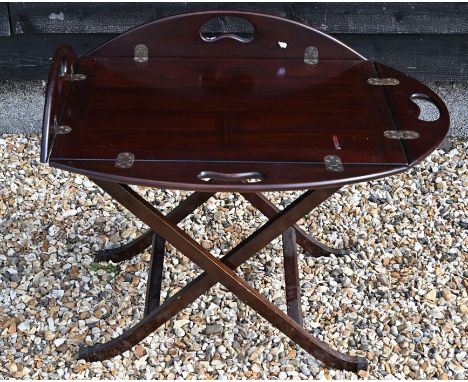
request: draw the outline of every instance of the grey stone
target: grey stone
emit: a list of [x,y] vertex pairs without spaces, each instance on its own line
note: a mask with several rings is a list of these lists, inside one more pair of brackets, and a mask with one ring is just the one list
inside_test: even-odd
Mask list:
[[309,376],[310,375],[310,371],[308,367],[305,365],[301,365],[300,369],[302,373],[306,376]]
[[205,330],[205,334],[209,335],[214,334],[222,333],[223,331],[223,325],[217,324],[213,324],[211,325],[207,325]]
[[406,338],[402,335],[398,335],[396,338],[396,342],[399,344],[403,343],[404,342]]

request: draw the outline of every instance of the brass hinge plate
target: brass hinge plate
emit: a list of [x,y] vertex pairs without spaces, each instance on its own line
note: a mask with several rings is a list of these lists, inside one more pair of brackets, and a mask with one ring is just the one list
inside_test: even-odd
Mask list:
[[86,79],[87,78],[85,74],[76,73],[72,73],[68,74],[66,73],[60,76],[60,78],[61,78],[68,81],[81,81]]
[[142,44],[139,44],[134,47],[134,61],[140,63],[147,62],[148,60],[148,48],[146,45]]
[[371,85],[384,86],[394,86],[399,84],[399,80],[394,78],[370,78],[366,81]]
[[319,53],[317,47],[313,46],[310,46],[306,48],[304,52],[304,62],[309,65],[314,65],[318,64],[318,55]]
[[324,160],[325,166],[328,171],[339,172],[343,171],[344,169],[341,159],[338,156],[334,155],[328,155],[324,157]]
[[119,153],[116,160],[115,167],[124,169],[132,167],[134,160],[134,156],[135,155],[130,152],[121,152],[123,153]]
[[59,135],[67,134],[71,132],[72,128],[68,126],[58,125],[60,126],[55,125],[54,127],[53,125],[53,130],[54,134]]
[[384,132],[384,136],[387,138],[392,139],[415,139],[419,138],[419,133],[415,131],[407,130],[400,131],[394,130],[388,130]]

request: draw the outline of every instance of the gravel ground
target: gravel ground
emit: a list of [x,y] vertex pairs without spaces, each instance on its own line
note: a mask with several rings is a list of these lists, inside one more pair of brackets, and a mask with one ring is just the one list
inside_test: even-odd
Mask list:
[[[39,142],[36,135],[3,135],[0,141],[0,377],[43,379],[69,378],[178,379],[264,378],[272,379],[413,378],[468,379],[468,296],[467,292],[468,206],[467,142],[456,141],[449,152],[438,150],[410,172],[381,180],[347,186],[299,223],[329,245],[351,248],[350,256],[312,259],[300,251],[302,299],[306,328],[336,349],[369,357],[370,371],[360,375],[326,368],[297,346],[222,287],[218,285],[131,350],[109,361],[90,363],[75,360],[78,343],[92,344],[110,339],[142,318],[149,253],[120,264],[93,264],[93,253],[100,248],[115,246],[136,236],[146,228],[85,178],[38,164]],[[220,255],[214,248],[226,249],[235,245],[265,220],[238,195],[218,194],[180,225],[206,246],[213,240],[212,254]],[[285,309],[280,240],[276,239],[241,268],[239,273],[270,299]],[[173,294],[201,271],[168,245],[163,297]],[[135,188],[166,213],[189,193]],[[279,206],[288,205],[300,192],[268,194]]]

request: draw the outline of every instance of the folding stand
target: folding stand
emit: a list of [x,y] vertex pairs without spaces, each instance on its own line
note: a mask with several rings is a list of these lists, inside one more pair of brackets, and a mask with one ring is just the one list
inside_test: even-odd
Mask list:
[[[144,320],[108,343],[80,349],[80,357],[89,360],[103,360],[129,349],[219,282],[295,342],[329,366],[351,370],[366,369],[367,360],[337,352],[312,336],[303,328],[297,264],[296,241],[311,257],[345,253],[322,244],[294,224],[343,185],[385,177],[406,171],[431,153],[444,139],[449,127],[449,114],[444,102],[427,86],[393,68],[369,60],[334,38],[299,22],[263,14],[233,11],[212,11],[178,15],[148,23],[121,34],[79,59],[69,45],[62,45],[55,51],[50,70],[42,130],[41,161],[57,168],[87,176],[151,228],[143,235],[118,249],[102,251],[96,255],[97,261],[123,261],[131,258],[151,245],[151,258]],[[213,256],[178,227],[178,223],[216,192],[238,192],[270,220],[220,259]],[[280,234],[283,240],[287,314],[281,311],[236,274],[234,270]],[[205,272],[161,304],[160,297],[165,242],[170,243]],[[129,184],[156,188],[196,191],[166,217],[129,188]],[[260,193],[290,190],[309,190],[282,211]],[[419,118],[418,99],[431,103],[440,111],[438,120],[426,121]]]
[[[149,203],[127,185],[94,179],[94,182],[112,197],[148,225],[151,229],[130,243],[120,248],[102,251],[95,256],[98,261],[124,261],[134,256],[152,244],[150,267],[144,319],[121,335],[107,343],[80,349],[79,358],[91,361],[105,360],[128,350],[212,287],[215,283],[219,282],[290,338],[328,366],[355,371],[367,368],[367,360],[362,357],[353,357],[334,350],[308,333],[303,327],[298,278],[296,243],[296,234],[299,242],[313,257],[332,253],[340,255],[345,252],[327,247],[301,230],[295,223],[334,193],[338,189],[312,190],[306,192],[281,212],[265,197],[258,193],[241,193],[244,197],[269,218],[270,220],[220,259],[216,258],[178,227],[177,223],[211,197],[213,193],[195,192],[165,217]],[[283,234],[284,261],[287,305],[288,314],[284,313],[236,274],[234,270],[280,234]],[[204,270],[202,274],[173,296],[160,305],[160,294],[164,252],[164,246],[166,240]]]

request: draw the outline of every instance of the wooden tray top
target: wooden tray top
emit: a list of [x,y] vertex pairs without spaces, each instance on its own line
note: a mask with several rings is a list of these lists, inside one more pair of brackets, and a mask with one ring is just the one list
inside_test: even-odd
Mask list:
[[[278,17],[242,12],[205,12],[175,16],[149,23],[124,33],[78,60],[69,46],[61,46],[55,54],[50,73],[44,120],[41,160],[54,166],[97,178],[140,185],[193,190],[263,191],[328,187],[376,178],[404,171],[432,152],[446,135],[449,125],[449,116],[445,105],[435,93],[419,82],[387,66],[369,61],[333,38],[304,25]],[[245,19],[253,26],[255,34],[211,33],[199,32],[202,25],[219,16]],[[413,102],[414,98],[427,99],[437,106],[440,116],[436,121],[419,121],[419,107]]]

